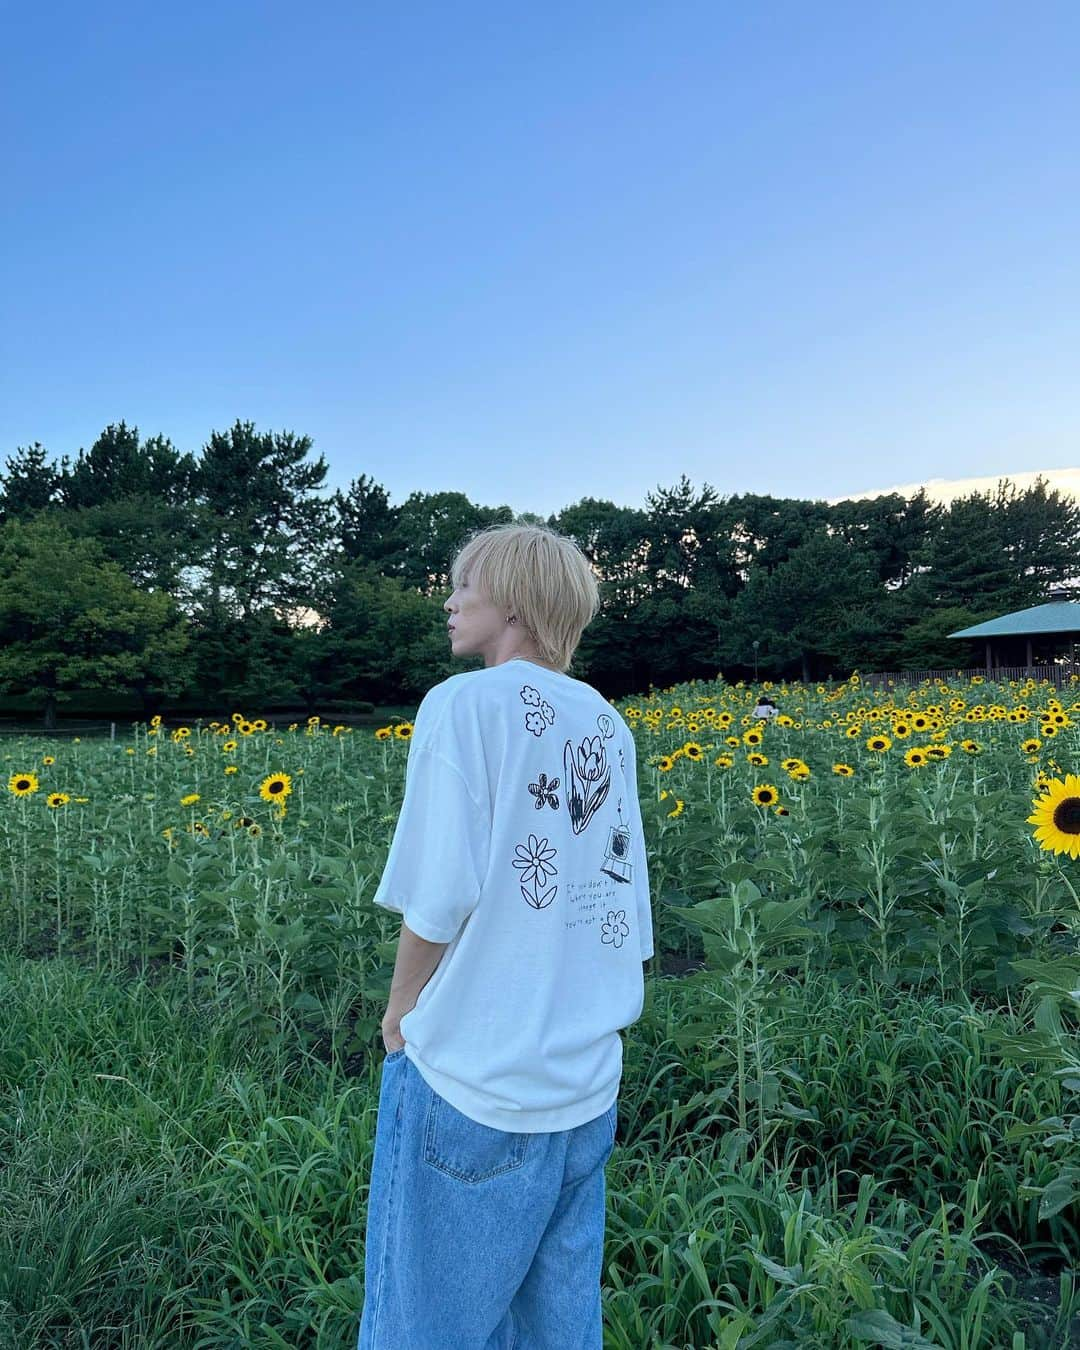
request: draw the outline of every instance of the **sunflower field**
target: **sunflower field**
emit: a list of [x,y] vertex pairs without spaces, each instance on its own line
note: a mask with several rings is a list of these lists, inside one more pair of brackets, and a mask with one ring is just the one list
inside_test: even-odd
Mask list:
[[[656,959],[647,963],[645,1012],[626,1033],[617,1143],[610,1162],[603,1298],[607,1350],[881,1346],[1029,1350],[1080,1344],[1080,685],[940,683],[868,691],[856,675],[838,685],[766,684],[780,715],[756,720],[754,690],[721,682],[685,684],[617,704],[634,731],[653,892]],[[0,830],[0,1347],[335,1347],[354,1344],[362,1296],[365,1209],[397,918],[371,905],[401,800],[411,723],[360,728],[313,719],[281,728],[239,711],[220,721],[168,728],[157,716],[118,741],[8,741]]]

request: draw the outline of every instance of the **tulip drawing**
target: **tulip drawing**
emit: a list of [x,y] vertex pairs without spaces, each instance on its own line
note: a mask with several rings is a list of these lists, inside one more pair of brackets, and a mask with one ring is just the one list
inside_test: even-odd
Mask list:
[[585,737],[575,751],[572,741],[567,741],[564,748],[564,763],[567,807],[574,833],[579,834],[585,829],[607,797],[610,786],[610,770],[601,736]]

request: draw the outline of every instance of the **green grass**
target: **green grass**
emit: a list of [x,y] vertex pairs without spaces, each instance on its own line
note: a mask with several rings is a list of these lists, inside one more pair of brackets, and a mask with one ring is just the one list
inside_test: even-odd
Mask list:
[[[648,1347],[904,1345],[1054,1347],[1071,1344],[1053,1312],[1023,1296],[1020,1245],[1037,1240],[1031,1203],[1017,1197],[1018,1182],[1046,1173],[1046,1154],[1005,1140],[1008,1125],[1047,1113],[1046,1085],[987,1064],[971,1027],[972,1012],[814,979],[790,1016],[773,1065],[797,1105],[791,1116],[776,1112],[769,1147],[752,1154],[730,1117],[731,1037],[716,1024],[691,1061],[678,1043],[715,994],[716,975],[705,973],[685,981],[650,979],[647,1012],[627,1041],[619,1142],[609,1167],[609,1209],[605,1263],[605,1345],[614,1350]],[[0,968],[0,1346],[11,1347],[342,1346],[354,1339],[362,1296],[363,1224],[374,1134],[378,1057],[359,1064],[357,1076],[307,1055],[286,1064],[227,1023],[194,1013],[175,973],[119,981],[61,962],[6,957]],[[920,1330],[924,1339],[889,1340],[889,1319]]]

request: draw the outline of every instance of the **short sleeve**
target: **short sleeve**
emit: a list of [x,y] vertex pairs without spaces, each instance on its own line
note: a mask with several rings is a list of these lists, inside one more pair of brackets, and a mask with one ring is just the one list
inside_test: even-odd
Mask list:
[[385,868],[372,903],[400,913],[408,927],[426,941],[441,943],[452,941],[478,902],[486,874],[490,847],[490,815],[473,798],[465,776],[446,756],[425,745],[410,745],[404,797]]

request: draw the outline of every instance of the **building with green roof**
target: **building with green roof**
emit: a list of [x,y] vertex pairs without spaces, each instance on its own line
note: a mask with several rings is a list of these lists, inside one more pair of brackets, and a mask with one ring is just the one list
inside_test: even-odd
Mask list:
[[948,634],[953,639],[983,639],[985,643],[985,663],[987,672],[993,672],[1001,678],[1018,678],[1027,673],[1037,673],[1040,667],[1080,670],[1080,600],[1056,600],[1003,615]]

